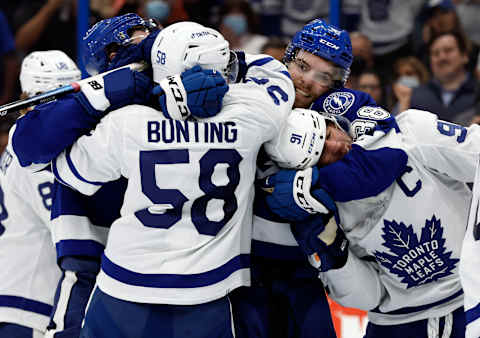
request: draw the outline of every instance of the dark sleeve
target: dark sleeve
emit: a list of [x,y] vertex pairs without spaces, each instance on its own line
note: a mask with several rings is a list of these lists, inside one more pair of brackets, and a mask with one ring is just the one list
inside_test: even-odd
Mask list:
[[55,332],[55,337],[79,337],[86,308],[90,295],[95,285],[96,277],[100,269],[100,260],[89,257],[78,257],[66,257],[60,261],[60,267],[62,271],[62,276],[58,283],[54,300],[54,305],[47,330]]
[[28,166],[35,163],[48,163],[55,158],[66,148],[71,145],[81,136],[89,132],[98,123],[98,119],[86,113],[80,103],[76,100],[74,95],[68,95],[60,100],[36,106],[34,109],[18,120],[12,138],[12,146],[22,166]]
[[319,168],[320,179],[317,186],[325,190],[337,202],[344,202],[376,196],[390,186],[404,171],[407,164],[408,158],[407,154],[402,150],[385,147],[374,150],[366,150],[358,145],[353,144],[352,149],[343,159],[327,166]]

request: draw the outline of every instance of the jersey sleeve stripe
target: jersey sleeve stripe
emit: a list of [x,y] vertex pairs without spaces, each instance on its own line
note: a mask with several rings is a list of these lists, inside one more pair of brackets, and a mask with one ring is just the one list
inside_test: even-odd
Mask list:
[[474,307],[465,311],[466,321],[466,323],[467,325],[471,323],[480,318],[480,303]]
[[69,240],[61,240],[58,242],[56,244],[57,259],[68,256],[79,256],[100,257],[104,250],[104,245],[96,241],[92,240],[75,240],[71,239]]
[[236,271],[250,267],[250,254],[241,254],[234,257],[224,264],[219,267],[209,271],[195,274],[144,274],[135,272],[124,268],[112,262],[103,253],[101,267],[105,274],[123,283],[136,286],[160,288],[194,288],[208,286],[222,281]]
[[280,73],[284,74],[286,76],[290,79],[291,79],[291,76],[288,71],[280,71]]
[[265,57],[267,58],[263,58],[252,61],[249,65],[248,63],[248,68],[255,66],[262,66],[269,62],[274,60],[274,58],[272,57]]
[[53,308],[51,305],[38,301],[21,297],[15,296],[0,295],[0,307],[8,307],[20,309],[40,314],[47,316],[50,316]]
[[86,180],[84,177],[82,177],[75,167],[72,160],[70,155],[71,151],[71,146],[66,149],[65,155],[68,166],[70,170],[77,179],[83,182],[88,184],[100,186],[104,184],[103,182],[93,181]]
[[448,302],[456,298],[461,297],[463,298],[463,290],[458,291],[452,295],[441,300],[436,302],[419,306],[411,307],[407,307],[392,311],[388,312],[384,312],[380,311],[378,307],[372,310],[371,311],[371,312],[382,313],[392,315],[399,315],[413,313],[426,310],[427,309],[433,308],[440,305]]
[[57,164],[57,159],[53,159],[51,167],[52,167],[52,171],[56,179],[62,184],[66,186],[70,187],[70,188],[75,190],[73,187],[63,180],[58,169]]

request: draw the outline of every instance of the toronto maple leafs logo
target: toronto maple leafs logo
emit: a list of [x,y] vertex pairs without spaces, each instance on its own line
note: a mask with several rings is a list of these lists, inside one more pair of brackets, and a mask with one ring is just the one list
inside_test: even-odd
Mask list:
[[459,260],[455,258],[451,258],[452,252],[446,250],[441,221],[433,215],[431,220],[426,219],[425,226],[422,228],[420,240],[413,230],[412,225],[406,226],[403,222],[397,223],[395,220],[391,221],[384,220],[383,235],[384,243],[381,244],[388,248],[391,253],[376,251],[374,253],[378,262],[389,269],[391,273],[393,273],[400,277],[402,283],[406,283],[408,288],[434,281],[451,274]]
[[331,114],[342,115],[348,111],[348,110],[353,104],[355,100],[355,96],[349,92],[334,92],[325,99],[323,103],[323,110],[326,112]]

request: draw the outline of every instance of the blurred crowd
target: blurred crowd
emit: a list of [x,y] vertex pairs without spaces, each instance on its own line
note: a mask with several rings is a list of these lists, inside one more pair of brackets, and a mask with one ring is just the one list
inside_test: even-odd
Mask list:
[[[480,123],[480,63],[479,59],[480,43],[480,0],[343,0],[341,5],[340,26],[349,31],[353,48],[354,59],[347,87],[367,92],[382,106],[395,114],[410,108],[424,109],[435,113],[442,119],[467,126],[473,123]],[[251,53],[265,53],[281,60],[288,41],[295,32],[311,19],[320,18],[328,21],[331,0],[90,0],[90,11],[89,26],[104,18],[132,12],[154,20],[161,26],[184,20],[195,21],[219,30],[230,43],[231,48]],[[18,0],[14,1],[2,1],[0,5],[0,65],[0,105],[15,100],[19,93],[18,72],[23,56],[34,50],[61,49],[72,58],[76,59],[76,12],[77,0]]]

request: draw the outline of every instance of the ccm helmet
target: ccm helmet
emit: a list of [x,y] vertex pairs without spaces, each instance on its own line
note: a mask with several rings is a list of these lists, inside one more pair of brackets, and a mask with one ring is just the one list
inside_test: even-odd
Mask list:
[[334,87],[340,87],[344,85],[350,72],[350,67],[353,60],[352,47],[349,35],[347,31],[339,29],[319,19],[315,19],[304,26],[300,31],[296,33],[287,47],[284,57],[284,62],[289,63],[294,60],[300,50],[303,50],[330,61],[339,68],[338,75],[334,82]]

